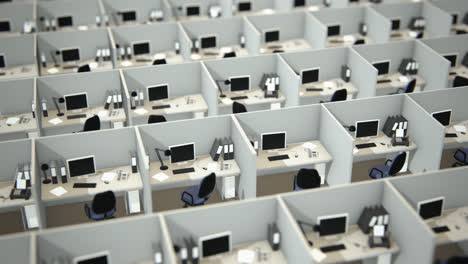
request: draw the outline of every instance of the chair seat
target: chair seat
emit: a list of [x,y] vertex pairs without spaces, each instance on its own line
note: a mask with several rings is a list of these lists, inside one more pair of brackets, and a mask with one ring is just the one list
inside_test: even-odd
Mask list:
[[92,209],[92,205],[88,204],[85,204],[85,210],[87,217],[93,220],[102,220],[112,218],[116,211],[116,209],[115,208],[108,212],[99,214],[95,213]]
[[370,177],[376,179],[381,178],[388,177],[387,173],[390,167],[384,164],[379,164],[369,169],[368,173]]
[[461,149],[456,151],[454,155],[454,158],[458,161],[462,163],[468,163],[468,155],[465,154],[468,153],[468,148],[466,148],[462,150]]
[[[198,191],[198,186],[194,186],[187,189],[183,192],[182,197],[183,202],[184,202],[191,205],[199,205],[204,203],[209,197],[209,194],[207,197],[203,198],[199,198],[197,193]],[[193,201],[192,199],[193,196]]]

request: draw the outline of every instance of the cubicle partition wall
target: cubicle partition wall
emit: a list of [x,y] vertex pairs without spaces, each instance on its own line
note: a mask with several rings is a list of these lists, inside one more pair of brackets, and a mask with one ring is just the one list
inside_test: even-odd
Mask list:
[[[173,13],[173,17],[178,20],[184,20],[215,18],[210,15],[211,8],[215,7],[218,11],[218,7],[220,12],[216,18],[223,17],[228,17],[232,16],[232,0],[194,0],[190,1],[180,0],[167,0]],[[187,16],[187,7],[192,7],[197,5],[199,8],[199,14]]]
[[236,16],[240,16],[258,14],[271,14],[275,13],[277,9],[276,9],[278,2],[277,0],[271,1],[273,0],[263,0],[249,1],[250,3],[250,10],[239,10],[240,4],[248,1],[238,0],[230,0],[232,8],[232,14]]
[[[7,236],[0,238],[0,253],[2,257],[2,261],[5,261],[5,263],[21,263],[36,264],[36,252],[37,246],[36,239],[35,235],[31,234],[16,234],[14,235]],[[21,252],[17,252],[19,248]]]
[[451,1],[433,1],[433,4],[448,13],[452,16],[452,34],[464,34],[468,33],[467,25],[463,21],[467,15],[468,10],[468,6],[467,6],[465,1],[461,0],[455,0]]
[[36,7],[35,3],[31,2],[15,2],[9,3],[2,3],[2,7],[0,11],[0,21],[8,21],[10,26],[10,30],[5,32],[1,32],[0,35],[1,36],[13,34],[20,34],[25,32],[23,27],[26,22],[33,23],[36,19]]
[[5,73],[0,79],[4,79],[8,78],[10,79],[32,77],[36,77],[38,74],[36,50],[37,50],[36,39],[36,35],[23,35],[19,36],[7,36],[0,38],[0,54],[4,55],[5,67]]
[[[130,2],[123,0],[102,0],[103,10],[104,14],[108,16],[110,24],[114,26],[126,24],[139,24],[150,23],[152,19],[157,19],[152,17],[152,12],[162,12],[162,18],[158,14],[158,19],[162,19],[163,21],[167,21],[172,20],[173,17],[171,8],[170,7],[166,0],[138,0]],[[155,20],[151,22],[157,22]]]

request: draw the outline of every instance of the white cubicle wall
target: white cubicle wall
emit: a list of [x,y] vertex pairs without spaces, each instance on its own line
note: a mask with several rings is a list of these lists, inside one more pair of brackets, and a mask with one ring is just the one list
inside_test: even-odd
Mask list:
[[231,4],[232,8],[232,14],[238,16],[248,15],[255,14],[270,14],[275,13],[277,9],[276,10],[278,3],[282,0],[261,0],[249,1],[251,4],[251,10],[249,11],[243,11],[239,12],[239,3],[246,2],[248,1],[238,0],[227,0],[232,3]]
[[36,35],[23,35],[21,36],[14,36],[4,37],[0,38],[0,54],[3,53],[5,57],[6,67],[25,66],[30,67],[29,71],[33,71],[35,74],[30,76],[37,76],[37,57],[36,52],[37,48],[36,39]]
[[186,6],[199,6],[200,16],[209,17],[210,8],[213,6],[220,7],[221,11],[220,17],[228,17],[232,16],[232,4],[231,0],[193,0],[189,1],[181,0],[167,0],[168,3],[175,19],[182,19],[187,17],[185,11]]
[[34,22],[36,19],[36,4],[32,2],[15,2],[8,3],[1,3],[2,7],[0,10],[0,21],[10,21],[10,32],[1,32],[0,36],[9,34],[14,33],[23,33],[23,27],[25,22]]
[[36,254],[37,246],[36,239],[35,235],[31,234],[17,234],[13,235],[7,236],[0,238],[0,254],[2,257],[2,262],[7,263],[14,263],[35,264],[37,263],[36,258]]
[[438,7],[451,15],[456,15],[457,19],[457,24],[461,24],[468,11],[468,5],[466,5],[466,1],[462,0],[435,0],[431,3]]
[[[133,24],[135,23],[145,23],[150,21],[150,15],[152,11],[162,11],[163,15],[163,21],[168,21],[172,19],[172,11],[169,5],[166,0],[136,0],[131,2],[124,0],[101,0],[103,8],[103,13],[109,17],[109,23],[112,25],[121,25],[127,23]],[[130,11],[134,11],[136,16],[135,21],[127,22],[123,22],[121,13]]]

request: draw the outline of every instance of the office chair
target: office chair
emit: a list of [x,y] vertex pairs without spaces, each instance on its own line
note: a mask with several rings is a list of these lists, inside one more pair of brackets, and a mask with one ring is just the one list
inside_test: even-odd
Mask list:
[[100,120],[99,116],[95,115],[92,117],[88,118],[85,122],[84,127],[82,132],[86,132],[100,130]]
[[243,113],[247,112],[247,110],[245,106],[245,105],[242,104],[237,102],[233,102],[232,107],[232,112],[235,114],[239,113]]
[[468,79],[460,76],[456,76],[454,79],[453,83],[453,87],[459,87],[468,86]]
[[414,79],[407,83],[407,84],[405,88],[400,88],[394,93],[392,93],[389,95],[398,94],[402,91],[404,92],[402,93],[412,93],[414,90],[416,86],[416,79]]
[[152,64],[153,65],[158,65],[167,64],[166,60],[164,59],[155,59]]
[[299,170],[299,172],[295,175],[294,180],[293,189],[294,191],[298,191],[306,189],[316,188],[320,187],[321,182],[321,178],[317,170],[315,169],[309,169],[303,168]]
[[210,175],[204,177],[198,186],[194,186],[187,189],[181,194],[181,199],[184,203],[184,208],[189,206],[194,206],[203,205],[210,197],[211,192],[214,190],[216,182],[216,177],[215,173],[208,174]]
[[358,45],[365,44],[365,39],[357,39],[354,43],[353,45]]
[[162,115],[150,115],[148,119],[148,124],[158,123],[165,122],[167,121],[165,117]]
[[88,65],[90,64],[85,64],[87,65],[80,66],[77,71],[78,73],[85,72],[90,72],[91,70],[90,66]]
[[424,36],[424,32],[422,31],[423,32],[419,32],[416,37],[416,39],[422,39]]
[[[329,102],[345,101],[347,98],[347,90],[345,89],[341,89],[336,91],[335,91],[332,96],[330,101]],[[325,101],[320,101],[320,103],[325,103]]]
[[468,263],[468,256],[464,255],[465,256],[453,256],[446,260],[440,260],[436,263],[439,264],[464,264]]
[[[392,159],[394,160],[388,160],[383,164],[375,166],[368,171],[369,176],[374,179],[378,179],[382,178],[391,177],[398,173],[403,167],[405,163],[406,157],[407,156],[406,152],[401,152]],[[390,161],[390,165],[386,165],[389,163]]]
[[110,191],[105,192],[96,194],[93,199],[92,204],[85,204],[84,208],[86,214],[89,219],[96,220],[101,220],[114,218],[113,214],[114,215],[116,211],[116,200],[114,192]]
[[456,161],[457,162],[453,163],[452,167],[460,166],[464,166],[468,165],[468,148],[464,148],[464,149],[461,148],[456,150],[453,156]]

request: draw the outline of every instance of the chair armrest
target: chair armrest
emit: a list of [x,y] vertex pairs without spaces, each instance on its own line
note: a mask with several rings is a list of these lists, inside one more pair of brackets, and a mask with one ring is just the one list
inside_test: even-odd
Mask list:
[[184,201],[183,197],[184,199],[184,194],[185,194],[189,195],[191,200],[191,204],[193,204],[193,196],[189,193],[184,191],[181,196],[181,200]]
[[375,170],[379,172],[382,176],[384,175],[383,171],[380,170],[376,168],[372,168],[369,174],[372,175],[373,171]]
[[455,153],[454,152],[454,157],[458,154],[456,153],[461,153],[463,156],[463,162],[465,162],[467,157],[466,155],[468,154],[466,153],[461,149],[457,149]]
[[90,218],[91,213],[90,215],[90,209],[91,211],[89,204],[85,204],[84,207],[85,213],[88,218]]
[[386,163],[391,162],[393,161],[391,159],[387,159],[389,160],[386,160],[385,165],[389,166],[388,165],[388,164]]

